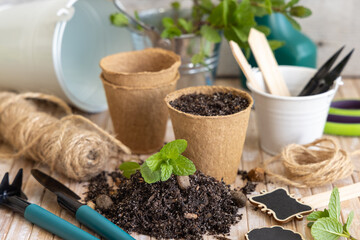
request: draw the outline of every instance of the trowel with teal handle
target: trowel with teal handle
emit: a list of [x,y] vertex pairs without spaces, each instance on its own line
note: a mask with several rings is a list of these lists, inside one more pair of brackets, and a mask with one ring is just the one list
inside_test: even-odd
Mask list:
[[100,235],[106,239],[111,240],[135,240],[134,238],[93,209],[88,206],[83,204],[78,201],[80,198],[79,196],[64,185],[58,181],[46,174],[34,168],[31,172],[35,179],[40,183],[46,188],[52,192],[57,195],[57,200],[60,206],[74,214],[77,220]]
[[21,191],[23,172],[21,168],[17,174],[12,183],[13,184],[9,184],[9,175],[7,172],[4,176],[0,185],[0,205],[7,207],[23,216],[27,220],[44,229],[66,240],[77,240],[81,239],[94,240],[100,240],[72,224],[46,210],[43,208],[35,204],[29,203],[25,194]]

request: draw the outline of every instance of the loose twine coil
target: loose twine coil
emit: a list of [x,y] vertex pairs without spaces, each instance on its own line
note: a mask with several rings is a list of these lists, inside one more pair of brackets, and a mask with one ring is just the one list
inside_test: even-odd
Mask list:
[[[339,145],[333,140],[329,138],[322,138],[305,145],[291,144],[285,147],[281,153],[268,160],[264,164],[265,173],[273,178],[273,179],[298,188],[306,188],[320,186],[345,178],[351,175],[354,170],[354,166],[350,157],[351,155],[360,154],[359,150],[349,153],[339,147]],[[269,165],[277,161],[281,161],[286,171],[286,175],[277,174],[269,170]]]
[[[106,163],[112,155],[119,153],[119,150],[126,153],[130,153],[129,148],[86,118],[78,115],[73,115],[69,106],[62,100],[54,96],[37,93],[29,93],[17,94],[9,92],[0,92],[0,137],[5,142],[13,146],[18,152],[11,154],[0,153],[0,158],[16,158],[21,156],[25,156],[42,163],[49,165],[52,169],[64,174],[68,177],[77,180],[86,180],[100,173],[104,168]],[[44,112],[39,111],[35,103],[25,100],[30,99],[45,100],[56,104],[64,110],[67,116],[59,119]]]

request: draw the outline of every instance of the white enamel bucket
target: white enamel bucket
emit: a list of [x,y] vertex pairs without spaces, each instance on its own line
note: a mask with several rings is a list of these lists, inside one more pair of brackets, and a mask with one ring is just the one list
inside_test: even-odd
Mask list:
[[[252,93],[254,101],[256,119],[260,140],[260,145],[263,150],[272,155],[278,154],[284,146],[294,143],[299,144],[307,144],[321,137],[323,133],[331,101],[335,95],[338,88],[343,83],[340,76],[335,82],[334,86],[328,91],[324,93],[312,96],[296,97],[303,88],[315,73],[316,69],[292,66],[280,66],[280,70],[284,78],[292,97],[288,97],[276,96],[254,89],[249,82],[247,83]],[[262,73],[258,69],[254,69],[255,77],[260,86],[265,89]]]
[[125,29],[115,27],[110,24],[109,15],[117,11],[111,1],[105,0],[39,0],[37,1],[29,1],[11,5],[0,5],[0,89],[20,91],[32,91],[48,93],[60,97],[84,111],[91,112],[99,112],[107,109],[107,105],[105,95],[101,81],[99,77],[101,70],[98,64],[102,57],[118,52],[131,50],[131,40],[129,32]]

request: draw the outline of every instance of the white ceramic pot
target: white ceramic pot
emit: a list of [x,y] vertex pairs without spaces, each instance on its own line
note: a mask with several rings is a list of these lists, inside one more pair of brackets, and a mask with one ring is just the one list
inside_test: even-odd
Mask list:
[[[292,97],[275,96],[255,89],[252,87],[251,83],[247,83],[252,93],[254,100],[256,120],[260,138],[260,144],[262,149],[268,153],[274,155],[279,153],[283,147],[291,143],[302,144],[307,144],[322,136],[328,113],[331,102],[338,88],[342,83],[341,76],[336,80],[334,86],[327,92],[320,94],[311,96],[297,97],[299,93],[315,73],[316,69],[292,66],[280,66],[280,70],[290,91]],[[265,89],[262,73],[258,69],[254,69],[255,77],[262,89]]]
[[111,1],[103,0],[47,0],[45,1],[30,1],[9,6],[3,6],[0,10],[0,89],[22,91],[33,91],[53,94],[66,100],[82,110],[89,112],[98,112],[108,109],[102,83],[99,77],[101,70],[98,64],[102,57],[115,53],[132,49],[130,35],[127,30],[110,26],[109,15],[117,11]]

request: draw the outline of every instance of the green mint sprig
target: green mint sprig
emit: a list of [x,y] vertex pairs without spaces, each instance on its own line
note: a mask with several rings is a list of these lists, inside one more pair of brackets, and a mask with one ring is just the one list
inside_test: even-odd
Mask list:
[[160,181],[166,181],[170,178],[172,174],[180,176],[186,176],[194,174],[196,170],[196,168],[192,161],[187,158],[181,154],[186,150],[187,146],[187,141],[183,139],[179,139],[168,143],[157,153],[153,155],[146,159],[142,166],[135,162],[125,162],[118,167],[123,173],[126,178],[130,178],[131,175],[135,173],[139,170],[146,183],[152,183]]
[[307,218],[309,222],[307,226],[311,228],[311,234],[315,240],[336,240],[342,237],[353,240],[357,240],[349,233],[350,226],[352,222],[354,216],[354,212],[352,210],[350,213],[345,224],[344,225],[339,221],[341,209],[340,204],[340,198],[338,189],[335,187],[332,192],[329,203],[329,209],[324,209],[324,211],[316,211],[310,214]]

